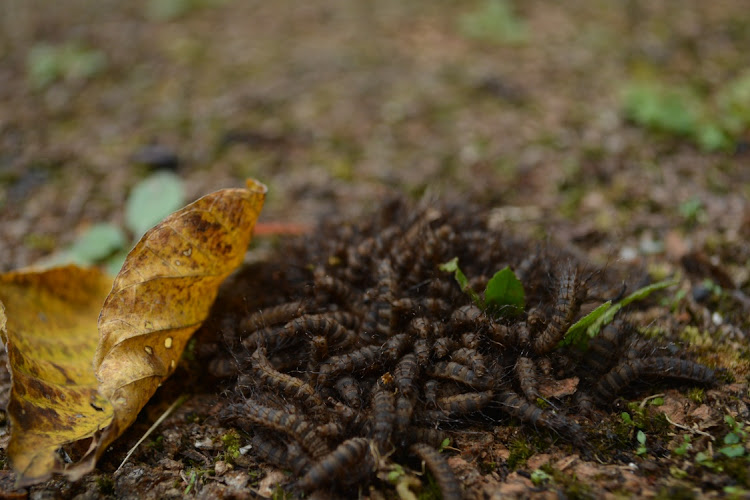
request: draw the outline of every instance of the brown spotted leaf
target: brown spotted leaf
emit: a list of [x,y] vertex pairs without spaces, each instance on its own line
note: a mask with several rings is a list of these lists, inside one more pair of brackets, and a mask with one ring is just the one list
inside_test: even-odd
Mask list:
[[0,275],[0,327],[8,354],[8,362],[12,380],[11,392],[7,410],[12,431],[7,453],[22,486],[47,479],[53,472],[64,473],[68,470],[57,453],[57,449],[77,443],[87,446],[82,440],[97,440],[99,432],[112,421],[113,410],[109,402],[98,394],[98,382],[91,364],[98,340],[96,319],[113,280],[96,269],[83,269],[74,265],[45,271],[20,271]]
[[127,428],[160,384],[174,369],[191,335],[205,319],[223,280],[242,262],[252,235],[252,230],[262,207],[266,190],[265,185],[248,179],[247,189],[226,189],[206,196],[170,216],[147,233],[130,253],[105,302],[99,318],[100,340],[94,362],[100,393],[114,405],[114,420],[103,437],[98,453]]

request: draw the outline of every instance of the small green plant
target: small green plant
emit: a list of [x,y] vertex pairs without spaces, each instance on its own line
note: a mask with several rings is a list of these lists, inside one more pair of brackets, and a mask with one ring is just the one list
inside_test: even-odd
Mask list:
[[394,485],[399,498],[416,498],[412,490],[417,490],[421,487],[421,483],[418,479],[411,475],[407,474],[406,470],[399,464],[392,464],[386,476],[388,482]]
[[646,435],[642,430],[638,430],[636,434],[636,438],[639,444],[639,445],[635,453],[640,456],[647,454],[648,451],[646,447],[646,441],[647,439]]
[[469,286],[467,278],[458,265],[458,258],[456,257],[451,260],[438,266],[440,270],[454,273],[454,277],[463,291],[469,295],[474,303],[480,308],[498,316],[512,316],[521,313],[525,305],[525,294],[523,286],[511,269],[507,266],[494,274],[487,284],[483,298]]
[[391,466],[391,470],[387,474],[387,480],[393,484],[396,484],[400,479],[406,475],[405,469],[399,464],[396,463]]
[[441,452],[447,449],[449,449],[451,443],[451,439],[449,438],[445,438],[441,443],[439,447],[438,451]]
[[621,423],[617,427],[617,434],[621,436],[623,440],[623,444],[631,442],[633,434],[637,443],[636,454],[642,456],[648,453],[648,449],[646,445],[649,434],[657,438],[669,430],[670,425],[663,412],[653,416],[644,403],[639,403],[633,402],[628,404],[629,412],[622,412],[620,416]]
[[705,218],[705,211],[703,203],[699,198],[691,198],[679,204],[678,209],[680,214],[684,219],[686,224],[691,227]]
[[742,485],[737,487],[741,489],[750,487],[750,456],[745,448],[748,443],[748,436],[745,424],[738,422],[730,415],[726,415],[724,420],[729,428],[729,432],[722,439],[723,446],[712,456],[702,450],[695,454],[695,462],[701,466],[719,473],[725,473]]
[[673,453],[678,456],[683,456],[687,455],[688,451],[693,448],[691,441],[690,435],[684,434],[682,443],[673,450]]
[[744,442],[745,443],[747,439],[747,432],[744,428],[744,424],[738,422],[730,415],[726,415],[724,420],[730,428],[730,432],[725,435],[723,439],[724,447],[720,448],[718,451],[727,457],[732,458],[744,456],[746,453]]
[[540,486],[544,486],[552,480],[552,476],[546,472],[540,469],[535,469],[537,470],[532,471],[530,479],[534,485],[538,487]]
[[511,3],[507,0],[486,0],[475,10],[464,14],[460,19],[459,29],[462,34],[467,37],[490,42],[512,44],[519,44],[526,41],[528,31],[525,22],[514,13]]
[[184,495],[188,495],[194,488],[198,478],[198,474],[195,469],[191,469],[188,476],[187,483],[188,483],[186,488],[184,491]]

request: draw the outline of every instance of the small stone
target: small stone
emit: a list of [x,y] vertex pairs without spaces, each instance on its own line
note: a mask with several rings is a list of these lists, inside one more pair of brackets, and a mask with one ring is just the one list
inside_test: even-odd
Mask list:
[[233,469],[232,465],[225,461],[217,461],[214,465],[214,471],[216,476],[220,477],[224,475],[228,471]]
[[151,144],[138,149],[131,157],[131,161],[136,164],[144,165],[154,169],[176,170],[180,162],[178,155],[168,148],[159,144]]

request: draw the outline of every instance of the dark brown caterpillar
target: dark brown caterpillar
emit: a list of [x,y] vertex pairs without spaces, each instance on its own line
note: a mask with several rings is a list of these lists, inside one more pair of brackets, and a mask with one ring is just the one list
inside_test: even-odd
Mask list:
[[252,332],[270,326],[290,321],[290,320],[303,314],[305,309],[302,301],[296,301],[266,308],[252,314],[244,318],[240,322],[240,327],[245,331]]
[[464,393],[451,396],[443,397],[437,399],[437,405],[443,412],[449,416],[453,416],[461,414],[473,413],[482,409],[493,399],[494,392],[488,389],[487,391]]
[[468,367],[464,365],[450,361],[440,361],[432,365],[427,371],[429,375],[436,377],[454,380],[475,388],[483,390],[488,388],[492,382],[490,378],[486,377],[480,377],[472,370]]
[[555,349],[562,338],[574,321],[587,294],[587,289],[577,269],[571,264],[564,272],[558,283],[557,294],[552,314],[548,321],[546,329],[534,341],[532,345],[534,351],[538,354],[546,354]]
[[634,381],[642,377],[669,378],[696,382],[703,384],[712,384],[715,379],[714,371],[703,365],[691,361],[668,357],[655,357],[642,359],[630,360],[619,364],[608,373],[604,377],[594,388],[593,396],[603,403],[613,400],[615,396]]
[[360,334],[362,339],[369,344],[386,338],[391,335],[391,327],[393,316],[393,309],[392,304],[394,299],[393,294],[394,287],[393,276],[393,270],[389,260],[385,259],[378,264],[377,272],[378,282],[375,288],[369,290],[365,298],[370,300],[371,304],[363,322]]
[[427,339],[433,337],[435,333],[435,327],[426,317],[420,316],[411,320],[409,327],[409,332],[416,337],[423,339]]
[[284,395],[299,401],[308,408],[315,411],[320,411],[325,409],[325,403],[312,386],[301,380],[293,376],[287,375],[275,370],[265,355],[265,349],[259,348],[251,355],[252,366],[259,378],[261,383],[266,386],[266,389],[277,389]]
[[370,440],[363,438],[357,437],[346,440],[342,443],[332,452],[313,465],[304,476],[297,481],[296,486],[299,490],[307,492],[320,488],[339,480],[346,484],[352,484],[362,475],[367,475],[375,464],[370,453]]
[[432,427],[426,427],[412,426],[408,428],[407,436],[412,443],[425,443],[436,448],[442,447],[446,439],[450,440],[450,434],[443,430]]
[[403,356],[396,365],[394,369],[394,377],[396,385],[400,393],[407,397],[411,397],[415,392],[416,388],[415,383],[415,379],[418,373],[417,357],[412,352]]
[[526,398],[531,401],[535,401],[538,396],[538,378],[537,369],[534,361],[527,357],[519,356],[515,365],[515,374],[520,386],[521,390]]
[[[312,425],[301,417],[261,405],[251,400],[247,400],[244,406],[244,415],[237,420],[242,424],[246,420],[252,423],[287,434],[301,444],[304,449],[315,459],[319,459],[330,451],[326,443],[317,433]],[[252,430],[253,426],[246,426],[248,431]]]
[[381,358],[389,362],[396,361],[407,348],[410,347],[411,339],[408,334],[403,333],[401,334],[394,335],[388,339],[382,347],[380,352]]
[[342,313],[334,316],[318,314],[304,315],[291,320],[281,327],[266,327],[258,330],[242,341],[245,348],[251,351],[260,346],[264,346],[270,349],[275,349],[295,341],[302,341],[306,336],[318,334],[324,336],[330,345],[342,343],[351,337],[345,325],[356,326],[358,322],[355,316],[347,313]]
[[582,443],[582,437],[580,426],[561,415],[558,415],[542,409],[530,403],[510,390],[497,394],[495,399],[501,404],[503,411],[510,415],[530,424],[543,427],[565,435],[570,439],[577,443]]
[[441,491],[443,500],[461,500],[463,495],[460,483],[443,456],[434,448],[424,443],[415,443],[410,446],[410,451],[423,461],[432,474],[439,486]]
[[472,325],[481,318],[485,314],[478,307],[472,304],[459,307],[458,309],[454,310],[451,316],[451,323],[456,327],[460,327],[468,325]]
[[447,337],[441,337],[434,342],[433,347],[433,354],[436,359],[440,359],[444,358],[452,351],[456,348],[457,342],[453,338]]
[[483,377],[487,372],[487,371],[483,355],[475,349],[464,347],[462,347],[452,353],[450,357],[452,361],[472,367],[472,369],[479,377]]
[[353,408],[357,409],[361,407],[361,399],[359,385],[352,376],[343,376],[338,379],[335,385],[336,389],[347,404]]
[[387,453],[391,447],[390,441],[396,416],[395,409],[395,401],[394,394],[391,387],[378,383],[373,395],[372,406],[372,432],[373,440],[381,454]]
[[350,303],[357,295],[349,284],[343,280],[327,274],[323,268],[318,268],[313,272],[315,286],[319,289],[326,292],[335,298],[338,302],[346,304]]
[[418,313],[426,311],[439,317],[451,311],[451,304],[439,298],[425,298],[421,299],[401,298],[393,302],[393,307],[397,312],[402,313],[410,312],[413,313]]
[[251,443],[255,452],[265,461],[283,468],[289,468],[296,474],[301,474],[304,470],[309,469],[311,463],[309,457],[305,454],[297,443],[281,443],[277,439],[257,433],[252,438]]
[[439,385],[439,381],[432,379],[425,382],[424,387],[424,397],[427,407],[432,408],[437,408],[437,396]]
[[475,332],[467,332],[461,335],[461,342],[464,347],[469,349],[476,350],[479,348],[481,341],[481,336]]
[[330,357],[320,364],[319,371],[318,382],[322,384],[330,377],[337,375],[342,372],[349,373],[356,371],[371,371],[378,367],[377,362],[380,351],[379,347],[373,345],[369,345],[362,348],[343,355]]
[[430,354],[430,347],[429,342],[425,339],[416,339],[414,342],[414,347],[413,349],[416,359],[418,365],[423,368],[426,367],[429,362]]
[[409,398],[403,395],[396,396],[395,407],[395,417],[394,421],[397,434],[403,437],[406,432],[411,422],[414,409],[413,401]]

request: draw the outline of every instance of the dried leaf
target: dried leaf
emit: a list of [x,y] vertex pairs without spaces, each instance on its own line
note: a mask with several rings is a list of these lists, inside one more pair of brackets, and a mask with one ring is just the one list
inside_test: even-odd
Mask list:
[[168,217],[145,235],[128,256],[103,307],[99,320],[100,341],[95,357],[94,364],[102,395],[112,402],[115,412],[112,424],[103,437],[97,455],[129,426],[159,385],[174,369],[189,338],[206,317],[222,281],[242,262],[265,197],[266,187],[248,179],[248,189],[227,189],[206,196]]
[[[110,282],[99,271],[68,267],[41,272],[9,273],[0,277],[0,298],[7,308],[8,320],[0,302],[0,330],[4,329],[13,378],[13,390],[8,410],[13,429],[8,454],[22,486],[47,479],[53,472],[61,472],[73,481],[93,469],[98,456],[129,426],[162,381],[173,371],[189,338],[206,317],[222,281],[242,262],[265,196],[266,186],[249,179],[247,189],[227,189],[208,195],[172,215],[147,232],[128,256],[105,301]],[[67,445],[83,457],[76,463],[64,465],[56,450]]]
[[12,380],[10,400],[7,409],[12,431],[7,453],[22,486],[48,479],[53,472],[64,473],[65,467],[57,453],[58,448],[92,437],[111,422],[113,410],[108,401],[99,395],[97,380],[91,364],[98,341],[96,318],[111,285],[111,279],[98,270],[68,266],[45,271],[12,272],[0,275],[0,327],[8,354],[8,362]]

